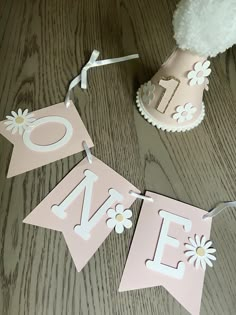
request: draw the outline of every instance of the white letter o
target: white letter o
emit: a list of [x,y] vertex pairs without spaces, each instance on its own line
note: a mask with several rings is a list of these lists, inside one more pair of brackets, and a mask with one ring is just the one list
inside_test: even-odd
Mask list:
[[[57,149],[66,144],[71,138],[73,134],[73,129],[71,123],[66,119],[62,117],[56,116],[48,116],[46,117],[40,118],[33,122],[25,131],[23,135],[23,141],[24,143],[30,150],[40,152],[49,152]],[[64,125],[66,129],[66,133],[65,134],[61,139],[56,142],[49,145],[38,145],[33,143],[30,138],[31,132],[32,132],[34,128],[46,123],[50,123],[51,122],[59,123]]]

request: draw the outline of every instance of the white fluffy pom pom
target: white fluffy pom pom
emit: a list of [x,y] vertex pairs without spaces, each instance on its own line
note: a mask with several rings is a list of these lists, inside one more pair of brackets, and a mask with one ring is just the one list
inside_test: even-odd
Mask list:
[[219,53],[224,51],[236,43],[236,0],[181,0],[174,15],[173,21],[175,37],[178,46],[182,49],[186,49],[201,56],[209,56],[214,57]]

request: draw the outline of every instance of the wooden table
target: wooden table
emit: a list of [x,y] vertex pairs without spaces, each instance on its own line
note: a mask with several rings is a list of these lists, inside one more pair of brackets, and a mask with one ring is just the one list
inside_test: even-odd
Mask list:
[[[101,58],[116,57],[138,52],[141,60],[89,70],[89,90],[74,89],[73,100],[95,144],[93,153],[142,190],[146,189],[166,195],[208,210],[219,202],[236,199],[236,139],[235,135],[236,119],[235,111],[236,91],[236,47],[212,60],[212,73],[210,81],[210,91],[205,95],[206,117],[203,123],[191,132],[176,134],[159,131],[146,122],[139,114],[135,105],[135,93],[140,84],[150,79],[175,46],[171,21],[176,1],[167,0],[86,0],[34,0],[0,0],[0,7],[0,92],[1,98],[0,121],[12,110],[20,108],[39,109],[63,101],[69,82],[79,71],[95,48],[101,52]],[[121,293],[117,291],[134,230],[130,230],[119,237],[113,232],[83,270],[77,273],[61,233],[22,224],[23,219],[82,158],[83,154],[78,154],[10,179],[5,179],[12,149],[9,142],[1,136],[0,144],[0,315],[60,315],[121,315],[188,314],[162,287]],[[236,274],[235,270],[236,248],[236,209],[227,209],[214,220],[212,235],[217,251],[217,261],[213,269],[207,269],[203,294],[201,314],[236,314]],[[137,200],[133,206],[135,223],[139,214],[141,202]]]

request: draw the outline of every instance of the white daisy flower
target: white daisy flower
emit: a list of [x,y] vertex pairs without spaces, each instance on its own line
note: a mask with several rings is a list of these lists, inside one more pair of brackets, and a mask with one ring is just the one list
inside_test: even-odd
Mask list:
[[185,247],[189,250],[185,252],[186,257],[190,257],[189,261],[190,265],[194,263],[194,266],[198,269],[200,265],[204,271],[206,268],[206,264],[212,267],[213,265],[211,261],[212,260],[216,261],[216,257],[212,254],[216,252],[216,249],[209,247],[212,245],[212,241],[206,241],[205,235],[200,238],[199,235],[195,235],[195,240],[191,238],[189,238],[189,240],[191,244],[185,244]]
[[210,79],[206,78],[204,84],[204,89],[207,91],[209,91],[209,80]]
[[144,105],[149,105],[152,100],[154,99],[154,95],[155,85],[150,82],[152,81],[148,81],[148,82],[144,84],[141,88],[141,93],[142,91],[141,96],[142,94],[141,98]]
[[28,113],[28,109],[25,109],[23,113],[21,108],[17,111],[19,112],[11,111],[12,116],[6,116],[7,120],[7,121],[3,123],[7,125],[6,131],[7,130],[11,131],[12,134],[16,134],[18,131],[21,136],[23,134],[24,130],[28,128],[33,121],[35,121],[32,113]]
[[178,123],[183,123],[183,122],[191,120],[193,118],[193,114],[196,112],[197,108],[192,105],[191,103],[188,103],[183,106],[179,106],[176,108],[176,112],[173,116],[173,119],[177,120]]
[[115,211],[114,209],[109,209],[107,212],[107,214],[109,218],[106,223],[109,228],[115,228],[116,233],[120,234],[124,231],[124,227],[128,229],[132,227],[132,221],[128,219],[132,217],[132,211],[129,209],[124,210],[124,209],[123,205],[119,204],[115,207]]
[[189,84],[191,86],[204,84],[205,78],[209,76],[211,72],[211,69],[209,68],[210,64],[210,62],[211,61],[207,60],[203,63],[201,62],[197,62],[194,66],[194,70],[190,71],[187,75],[188,79],[190,79]]

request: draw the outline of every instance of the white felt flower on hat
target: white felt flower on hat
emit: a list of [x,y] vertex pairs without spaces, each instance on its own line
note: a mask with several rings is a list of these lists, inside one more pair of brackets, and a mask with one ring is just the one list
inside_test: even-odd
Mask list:
[[206,78],[204,84],[204,89],[207,91],[209,91],[209,80],[210,79]]
[[150,82],[152,81],[148,81],[148,82],[143,85],[142,84],[141,91],[142,92],[141,95],[142,101],[144,105],[149,105],[152,100],[154,99],[154,95],[155,85]]
[[183,106],[182,105],[177,107],[176,110],[175,114],[173,115],[173,119],[177,120],[178,123],[183,123],[183,122],[191,120],[193,118],[193,114],[195,113],[197,109],[190,103],[188,103]]
[[33,119],[33,114],[29,113],[28,114],[28,109],[25,109],[23,113],[21,108],[17,111],[19,112],[11,111],[12,116],[6,116],[7,120],[7,121],[3,123],[7,125],[6,131],[7,130],[11,131],[12,134],[14,134],[18,132],[21,136],[23,134],[24,130],[28,128],[33,121],[35,121],[34,117]]
[[115,228],[116,233],[120,234],[124,231],[124,227],[128,229],[132,227],[132,221],[128,219],[132,217],[132,211],[129,209],[124,210],[124,209],[123,205],[119,204],[115,207],[115,211],[114,209],[109,209],[107,212],[107,214],[109,218],[106,223],[109,228]]
[[186,257],[190,257],[189,262],[190,264],[194,264],[194,266],[198,269],[200,265],[204,270],[206,269],[206,265],[209,265],[211,268],[213,265],[211,261],[214,260],[215,262],[216,258],[213,254],[217,251],[215,249],[210,247],[212,245],[212,241],[206,241],[205,235],[200,238],[199,235],[195,235],[195,239],[189,238],[189,240],[191,244],[185,244],[185,247],[189,250],[185,252]]
[[211,71],[210,67],[209,69],[210,63],[209,59],[204,62],[197,62],[194,66],[194,70],[190,71],[187,76],[190,80],[189,83],[190,86],[199,85],[203,84],[204,82],[206,77],[210,75]]

